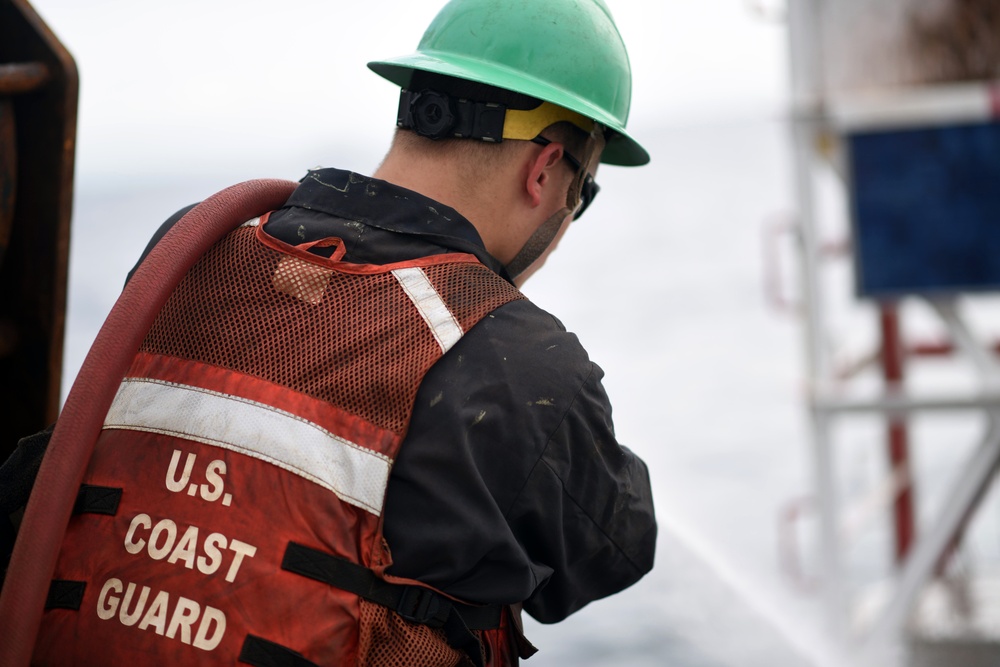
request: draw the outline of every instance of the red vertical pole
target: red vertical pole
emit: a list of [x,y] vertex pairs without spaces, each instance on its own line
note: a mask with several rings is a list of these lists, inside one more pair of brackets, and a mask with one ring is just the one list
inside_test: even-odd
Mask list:
[[[895,547],[895,556],[897,564],[902,563],[911,547],[915,532],[915,525],[913,503],[913,490],[909,474],[908,433],[905,417],[894,414],[888,416],[887,431],[889,462],[893,473],[902,473],[906,484],[899,492],[894,503]],[[904,355],[897,304],[893,302],[883,302],[880,306],[880,324],[882,339],[881,363],[886,389],[891,392],[902,388],[904,375]]]

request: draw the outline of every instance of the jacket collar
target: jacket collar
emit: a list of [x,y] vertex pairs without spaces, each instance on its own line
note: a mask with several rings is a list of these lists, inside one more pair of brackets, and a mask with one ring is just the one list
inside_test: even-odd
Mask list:
[[487,252],[480,236],[474,226],[454,209],[423,195],[388,182],[348,171],[330,168],[309,171],[286,203],[286,207],[290,206],[316,211],[393,233],[413,235],[452,251],[472,254],[489,268],[507,280],[513,282],[502,264]]

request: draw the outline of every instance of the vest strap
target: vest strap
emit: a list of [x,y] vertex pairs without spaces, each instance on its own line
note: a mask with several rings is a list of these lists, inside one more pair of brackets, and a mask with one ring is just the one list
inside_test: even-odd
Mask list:
[[473,606],[456,602],[432,590],[418,586],[389,583],[379,578],[369,568],[290,541],[283,558],[282,569],[322,582],[393,610],[407,621],[442,629],[450,646],[465,652],[477,667],[482,667],[480,640],[470,631],[500,628],[503,609],[500,605]]
[[253,635],[247,635],[242,646],[238,661],[257,667],[318,667],[315,663],[311,662],[299,653],[275,643]]
[[122,488],[107,487],[82,484],[79,491],[72,514],[80,514],[89,513],[109,515],[115,515],[123,492]]
[[86,582],[82,581],[62,580],[52,580],[45,603],[45,609],[58,609],[79,610],[82,603]]

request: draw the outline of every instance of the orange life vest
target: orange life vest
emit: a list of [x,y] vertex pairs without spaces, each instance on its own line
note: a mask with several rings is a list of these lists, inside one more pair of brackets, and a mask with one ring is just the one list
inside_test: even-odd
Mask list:
[[[391,467],[405,435],[417,389],[425,373],[476,321],[521,294],[468,254],[448,254],[385,266],[345,264],[339,238],[293,247],[267,235],[259,218],[231,233],[195,265],[167,302],[125,377],[107,417],[64,540],[34,656],[34,664],[135,664],[368,665],[454,665],[465,659],[489,665],[513,664],[508,609],[464,605],[416,582],[387,575],[391,555],[382,535],[382,507]],[[329,259],[308,251],[316,244],[333,250]]]

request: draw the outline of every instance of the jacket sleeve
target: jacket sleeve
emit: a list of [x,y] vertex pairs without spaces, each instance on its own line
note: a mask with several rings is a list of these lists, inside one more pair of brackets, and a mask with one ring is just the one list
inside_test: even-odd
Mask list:
[[393,553],[393,574],[425,581],[460,599],[484,603],[524,603],[524,609],[541,622],[557,622],[592,601],[614,593],[634,583],[652,568],[656,529],[648,475],[644,463],[616,441],[608,398],[601,384],[602,373],[577,340],[550,315],[525,300],[506,304],[472,328],[427,374],[418,393],[409,431],[393,468],[385,503],[384,532]]
[[601,383],[602,370],[592,364],[592,370],[544,450],[506,518],[531,559],[552,572],[523,606],[534,618],[545,623],[557,622],[591,602],[624,589],[642,578],[653,566],[656,526],[648,472],[644,462],[616,441],[611,416],[611,407]]

